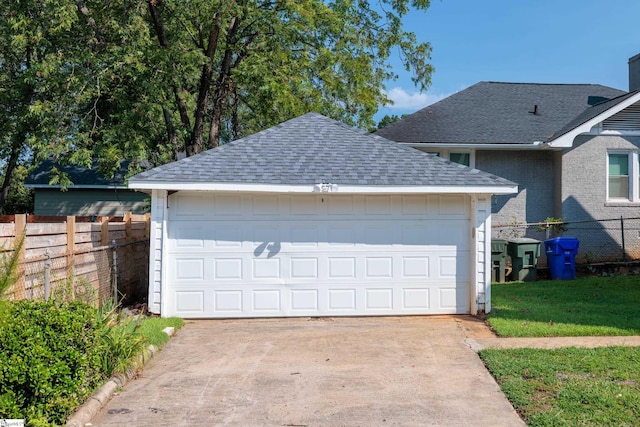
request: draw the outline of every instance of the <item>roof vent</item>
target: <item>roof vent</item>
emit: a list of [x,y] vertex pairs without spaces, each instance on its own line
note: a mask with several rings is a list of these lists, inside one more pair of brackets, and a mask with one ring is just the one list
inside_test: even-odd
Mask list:
[[533,111],[529,111],[529,113],[536,115],[538,115],[539,114],[538,109],[538,105],[536,104],[535,103]]
[[598,96],[588,96],[588,98],[587,102],[589,106],[592,106],[609,100],[609,98]]

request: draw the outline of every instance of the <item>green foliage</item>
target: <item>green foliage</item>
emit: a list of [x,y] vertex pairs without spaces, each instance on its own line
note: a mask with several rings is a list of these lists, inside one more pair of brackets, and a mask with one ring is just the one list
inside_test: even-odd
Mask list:
[[0,300],[2,300],[7,292],[16,282],[18,278],[18,271],[20,254],[25,241],[25,236],[15,237],[13,248],[9,251],[0,250]]
[[568,348],[555,350],[525,349],[503,350],[482,350],[479,355],[500,385],[502,390],[529,426],[614,426],[635,426],[640,418],[640,371],[636,368],[640,362],[640,347],[607,347],[591,349]]
[[[383,90],[385,82],[398,77],[390,65],[391,55],[398,55],[404,68],[412,72],[414,82],[421,91],[428,87],[433,69],[429,63],[431,47],[403,28],[402,19],[410,9],[427,10],[428,0],[384,0],[377,2],[354,0],[297,0],[245,2],[233,0],[198,0],[186,6],[179,0],[150,0],[146,2],[114,1],[27,0],[19,2],[0,2],[0,106],[0,159],[8,165],[51,157],[87,167],[96,159],[107,177],[115,171],[121,158],[133,159],[129,174],[139,171],[143,160],[157,165],[175,159],[179,152],[186,151],[188,155],[249,134],[312,110],[363,128],[371,128],[377,107],[388,102]],[[71,181],[58,169],[51,173],[51,182],[66,187]],[[7,165],[7,178],[12,179],[13,169]]]
[[130,369],[135,369],[139,367],[137,358],[142,355],[145,347],[145,339],[136,332],[139,327],[142,319],[124,316],[113,307],[111,307],[107,304],[98,310],[97,317],[97,327],[96,346],[99,353],[100,371],[108,376],[118,373],[125,373]]
[[538,231],[547,231],[547,237],[556,236],[560,235],[564,232],[568,230],[563,218],[546,217],[544,224],[540,224],[537,228]]
[[24,187],[24,182],[30,170],[24,165],[17,165],[11,181],[7,200],[6,200],[1,212],[3,214],[9,215],[25,213],[33,213],[34,209],[34,196],[33,189]]
[[378,123],[376,129],[372,129],[372,131],[376,130],[377,129],[381,129],[394,123],[406,117],[407,115],[408,114],[404,114],[400,116],[393,114],[395,115],[388,116],[390,115],[385,115]]
[[[28,425],[59,425],[107,378],[116,373],[124,373],[139,367],[145,346],[157,338],[148,336],[156,334],[158,326],[164,328],[163,323],[153,322],[140,331],[141,318],[126,317],[107,305],[101,309],[76,301],[59,301],[48,302],[24,300],[13,302],[3,302],[0,314],[0,418],[26,418]],[[182,321],[167,319],[167,323],[181,327]]]
[[140,336],[144,337],[146,345],[147,344],[155,345],[156,347],[160,347],[168,341],[170,337],[162,331],[167,327],[172,327],[177,330],[184,325],[184,320],[176,317],[165,318],[157,317],[148,317],[143,320],[138,330]]
[[613,278],[591,277],[568,281],[544,281],[521,283],[501,283],[492,284],[492,311],[488,317],[488,322],[500,336],[527,337],[556,336],[595,336],[618,335],[640,335],[640,318],[637,314],[637,309],[640,304],[640,278],[636,276],[620,276]]
[[26,418],[29,425],[61,424],[71,412],[97,385],[104,377],[99,371],[99,349],[95,346],[96,322],[94,309],[81,303],[67,303],[60,305],[38,301],[18,301],[7,305],[5,314],[0,320],[0,418]]

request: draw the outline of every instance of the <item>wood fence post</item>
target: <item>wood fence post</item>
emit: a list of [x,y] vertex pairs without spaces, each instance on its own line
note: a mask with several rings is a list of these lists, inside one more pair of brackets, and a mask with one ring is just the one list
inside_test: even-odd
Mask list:
[[131,216],[132,216],[131,212],[126,212],[123,217],[123,221],[125,222],[125,241],[130,243],[131,239]]
[[145,235],[146,239],[149,239],[150,237],[150,213],[148,212],[146,213],[145,214]]
[[107,217],[103,216],[102,218],[101,216],[101,246],[106,246],[109,244],[108,241],[108,227],[109,217]]
[[74,260],[75,250],[75,216],[67,216],[66,221],[66,244],[67,252],[66,257],[67,275],[67,279],[71,280],[74,275],[74,270],[75,264]]

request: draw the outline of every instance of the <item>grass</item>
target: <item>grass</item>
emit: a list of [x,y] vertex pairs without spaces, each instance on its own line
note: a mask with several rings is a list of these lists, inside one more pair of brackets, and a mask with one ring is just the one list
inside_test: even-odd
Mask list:
[[608,347],[592,349],[567,348],[555,350],[525,349],[499,350],[482,350],[479,355],[500,385],[502,390],[529,426],[636,426],[640,417],[640,348],[628,347]]
[[169,318],[151,317],[147,317],[142,322],[136,332],[143,337],[147,345],[151,344],[159,348],[165,344],[170,338],[167,334],[163,332],[163,329],[167,327],[172,327],[177,330],[183,326],[184,322],[182,319],[174,317]]
[[492,312],[487,316],[487,321],[500,337],[522,337],[640,335],[640,317],[637,310],[640,305],[640,276],[619,276],[606,278],[598,277],[582,278],[571,281],[551,281],[504,283],[496,283],[492,285]]

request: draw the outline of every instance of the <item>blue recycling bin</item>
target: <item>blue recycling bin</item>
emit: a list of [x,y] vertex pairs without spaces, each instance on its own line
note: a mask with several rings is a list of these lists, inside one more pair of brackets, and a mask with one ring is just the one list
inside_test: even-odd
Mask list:
[[579,240],[573,237],[558,237],[544,241],[546,253],[552,280],[571,280],[575,279],[575,258],[578,252],[579,244]]

